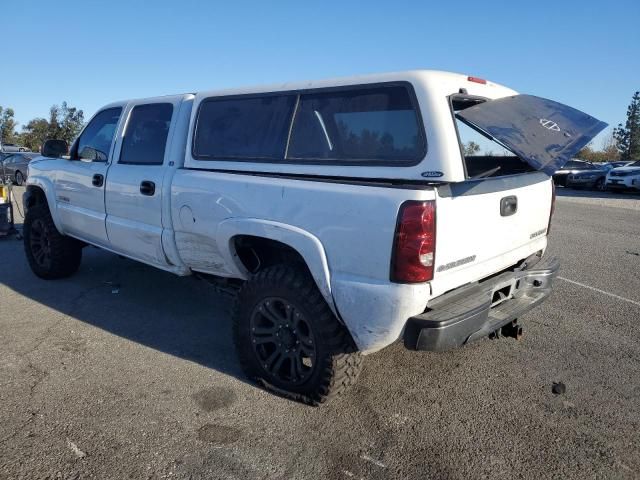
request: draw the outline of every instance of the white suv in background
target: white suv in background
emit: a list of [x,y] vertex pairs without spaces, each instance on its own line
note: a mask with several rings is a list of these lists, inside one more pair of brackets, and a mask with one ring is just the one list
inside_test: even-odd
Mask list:
[[640,191],[640,159],[626,166],[612,169],[607,175],[606,180],[606,188],[609,190],[636,190]]

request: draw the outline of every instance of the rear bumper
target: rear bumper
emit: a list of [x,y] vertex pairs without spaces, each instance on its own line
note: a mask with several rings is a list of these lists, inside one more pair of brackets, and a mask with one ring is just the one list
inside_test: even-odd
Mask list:
[[440,351],[459,347],[487,335],[512,321],[544,301],[551,294],[553,280],[557,274],[560,265],[556,258],[548,258],[541,261],[530,270],[505,272],[488,280],[463,286],[437,298],[429,306],[429,311],[410,318],[405,326],[404,335],[405,346],[410,349],[421,350]]

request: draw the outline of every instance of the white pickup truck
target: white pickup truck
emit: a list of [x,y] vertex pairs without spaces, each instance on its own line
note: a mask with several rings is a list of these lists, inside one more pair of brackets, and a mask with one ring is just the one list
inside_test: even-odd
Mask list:
[[30,163],[25,198],[24,244],[29,263],[36,276],[50,280],[71,275],[79,268],[83,247],[90,244],[179,275],[203,274],[237,290],[233,339],[246,374],[275,392],[315,405],[337,395],[357,379],[363,357],[401,339],[411,349],[444,351],[492,334],[519,337],[517,318],[548,297],[559,263],[543,257],[555,198],[550,176],[606,125],[597,119],[554,101],[526,95],[476,77],[435,71],[404,72],[121,101],[105,106],[90,120],[68,152],[64,141],[47,141],[41,158]]

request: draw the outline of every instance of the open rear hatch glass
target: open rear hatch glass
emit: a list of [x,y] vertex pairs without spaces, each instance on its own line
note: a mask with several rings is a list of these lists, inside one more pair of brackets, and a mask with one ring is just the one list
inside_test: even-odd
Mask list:
[[[436,224],[437,240],[432,288],[434,295],[438,295],[465,283],[481,279],[510,267],[545,248],[552,200],[552,186],[548,178],[607,125],[603,122],[567,106],[545,99],[524,95],[519,95],[492,100],[462,93],[450,96],[451,107],[454,112],[467,180],[438,187]],[[464,137],[468,133],[481,134]]]
[[516,95],[497,99],[485,101],[459,111],[455,114],[456,118],[502,145],[526,162],[534,169],[551,175],[568,161],[593,138],[607,126],[607,124],[583,112],[563,104],[544,98],[528,95]]

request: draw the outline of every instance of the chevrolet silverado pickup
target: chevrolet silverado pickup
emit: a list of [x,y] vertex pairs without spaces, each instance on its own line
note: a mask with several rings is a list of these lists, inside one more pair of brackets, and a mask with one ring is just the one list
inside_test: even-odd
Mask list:
[[481,78],[443,72],[423,70],[121,101],[107,105],[95,114],[68,151],[66,143],[53,139],[42,146],[43,157],[30,163],[25,197],[24,245],[29,265],[38,278],[53,279],[69,276],[80,267],[83,247],[90,244],[181,276],[197,274],[237,289],[232,330],[239,360],[247,375],[270,390],[310,404],[321,404],[355,383],[364,356],[400,340],[410,349],[439,351],[459,347],[480,338],[497,334],[518,337],[522,330],[516,319],[548,297],[559,262],[544,255],[555,201],[551,176],[606,125],[599,120],[556,101],[523,94]]

